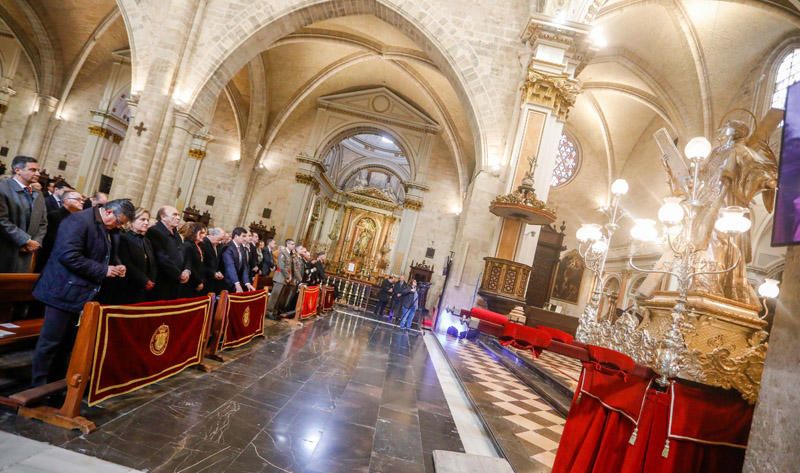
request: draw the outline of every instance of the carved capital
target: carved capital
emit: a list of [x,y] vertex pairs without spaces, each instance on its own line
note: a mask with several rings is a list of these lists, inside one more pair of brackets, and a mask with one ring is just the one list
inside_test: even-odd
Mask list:
[[319,184],[314,176],[308,174],[300,173],[296,173],[295,178],[296,182],[307,185],[313,187],[315,191],[319,191]]
[[422,201],[415,200],[411,199],[406,199],[403,204],[403,207],[407,209],[417,211],[421,210],[422,206]]
[[94,125],[90,125],[88,128],[90,135],[97,136],[103,138],[107,138],[111,135],[110,131],[102,127]]
[[332,210],[339,210],[342,206],[343,205],[339,203],[334,201],[328,200],[327,203],[327,207]]
[[205,158],[207,154],[206,150],[193,148],[188,151],[188,155],[189,157],[194,159],[201,160]]
[[529,66],[526,80],[522,87],[523,101],[550,108],[560,121],[566,121],[570,108],[574,105],[580,90],[580,85],[578,81],[569,77],[567,73],[557,74],[550,74],[535,70],[533,66]]

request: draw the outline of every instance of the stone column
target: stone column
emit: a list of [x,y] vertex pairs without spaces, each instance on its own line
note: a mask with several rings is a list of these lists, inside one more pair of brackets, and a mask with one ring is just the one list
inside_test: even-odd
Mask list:
[[[113,197],[127,196],[138,204],[149,208],[168,192],[162,191],[158,196],[154,189],[161,183],[167,183],[161,172],[165,155],[156,150],[175,148],[169,137],[172,127],[163,125],[173,122],[170,113],[173,106],[173,97],[179,66],[191,49],[190,32],[196,31],[202,19],[205,0],[164,0],[164,11],[170,13],[158,19],[159,34],[147,45],[152,57],[147,70],[142,72],[146,79],[140,91],[134,91],[138,97],[135,119],[131,119],[130,126],[123,145],[120,163],[116,173],[116,180],[119,184],[113,187]],[[170,198],[174,202],[175,196],[174,192]],[[184,156],[182,153],[170,156]]]
[[108,154],[110,146],[121,141],[122,137],[112,131],[109,126],[110,117],[106,114],[98,111],[92,111],[92,118],[88,130],[88,136],[78,170],[77,190],[87,195],[96,192],[99,183],[100,175],[103,170],[103,163],[104,157],[109,158]]
[[142,198],[142,205],[147,208],[156,209],[164,205],[178,205],[178,198],[184,191],[179,180],[181,168],[187,164],[190,143],[194,134],[203,128],[203,124],[187,113],[181,112],[173,113],[174,121],[166,146],[157,156],[164,155],[158,160],[162,162],[162,167],[152,180],[146,183],[145,192]]
[[36,100],[34,113],[30,115],[24,131],[18,154],[23,155],[31,156],[38,158],[48,130],[49,125],[59,99],[48,96],[39,96]]
[[390,263],[391,272],[397,274],[405,274],[409,264],[409,256],[413,235],[415,231],[420,209],[422,208],[422,192],[427,188],[417,184],[410,184],[404,201],[400,224],[394,248],[391,254]]
[[305,229],[305,225],[309,217],[310,207],[314,195],[319,192],[319,185],[315,177],[307,171],[298,171],[295,175],[295,183],[292,185],[290,193],[293,197],[289,202],[289,204],[284,222],[285,234],[287,238],[292,238],[299,242],[303,238]]
[[2,124],[2,120],[8,108],[11,98],[17,93],[12,87],[14,78],[16,74],[21,48],[16,40],[4,41],[4,52],[5,60],[4,64],[3,75],[0,79],[0,124]]
[[800,351],[797,347],[797,340],[800,335],[800,247],[794,246],[787,249],[781,290],[771,331],[759,396],[756,406],[743,468],[743,473],[774,473],[796,471],[800,461],[800,450],[797,446],[800,435],[800,424],[796,417],[800,403],[800,392],[797,388],[800,383]]
[[183,210],[187,205],[192,205],[193,194],[197,179],[203,160],[206,155],[207,144],[212,140],[212,135],[203,132],[193,134],[189,147],[182,169],[181,176],[179,180],[179,188],[176,206],[179,210]]

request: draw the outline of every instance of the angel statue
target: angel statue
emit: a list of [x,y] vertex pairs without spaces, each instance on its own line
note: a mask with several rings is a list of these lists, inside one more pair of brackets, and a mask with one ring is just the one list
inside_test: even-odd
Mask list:
[[[752,201],[760,194],[768,212],[772,212],[777,179],[777,158],[767,143],[767,134],[773,131],[779,120],[779,115],[771,111],[762,121],[756,133],[751,133],[751,129],[745,122],[738,120],[727,120],[718,132],[718,144],[698,171],[698,188],[694,191],[699,203],[690,233],[693,247],[697,250],[693,264],[714,269],[728,268],[739,262],[735,269],[721,275],[714,274],[694,277],[689,290],[722,295],[728,298],[752,305],[759,305],[759,299],[746,277],[746,264],[752,261],[750,231],[733,236],[717,233],[714,228],[720,209],[729,206],[738,206],[750,210]],[[664,132],[660,129],[655,138],[664,153],[663,161],[672,195],[678,197],[686,197],[692,194],[692,182],[687,169],[674,146],[664,144]],[[651,283],[642,286],[654,287]]]

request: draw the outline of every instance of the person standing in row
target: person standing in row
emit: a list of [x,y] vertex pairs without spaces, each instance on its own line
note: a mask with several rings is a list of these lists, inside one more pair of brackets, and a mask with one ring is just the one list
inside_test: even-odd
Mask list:
[[117,304],[128,304],[141,302],[147,300],[155,300],[154,294],[155,282],[157,278],[157,265],[154,251],[149,239],[145,235],[149,227],[150,214],[145,208],[137,208],[133,220],[129,226],[129,230],[120,234],[117,255],[120,264],[126,266],[126,275],[124,279],[124,284],[118,284]]
[[222,260],[220,253],[222,249],[220,243],[224,236],[224,231],[219,228],[215,227],[209,229],[207,235],[204,239],[201,248],[203,252],[204,268],[205,272],[206,288],[208,292],[212,292],[219,294],[222,290],[227,289],[224,279]]
[[46,206],[41,192],[34,190],[33,186],[38,183],[40,173],[37,159],[25,156],[16,156],[11,163],[13,177],[0,181],[0,273],[19,273],[32,272],[32,257],[40,249],[47,230],[47,219]]
[[284,311],[289,312],[295,309],[299,291],[300,284],[304,282],[305,272],[305,267],[306,265],[304,255],[307,251],[305,247],[301,246],[297,246],[291,257],[293,283],[291,286],[291,291],[288,295],[286,303],[284,307]]
[[183,263],[182,241],[176,230],[180,223],[180,215],[175,207],[166,206],[159,209],[156,213],[157,223],[148,229],[146,235],[152,244],[156,259],[158,275],[155,290],[158,299],[166,300],[178,298],[181,286],[189,281],[190,272],[184,268]]
[[132,203],[126,199],[109,201],[105,206],[84,210],[71,215],[64,220],[51,257],[34,287],[33,296],[45,305],[44,321],[34,352],[32,368],[32,385],[39,386],[63,377],[66,373],[67,365],[77,332],[77,324],[85,303],[95,298],[105,278],[126,277],[126,267],[122,265],[111,265],[112,249],[110,231],[119,228],[134,219],[135,209]]
[[55,209],[47,213],[47,231],[42,243],[42,247],[37,255],[36,262],[36,272],[41,272],[50,256],[55,243],[59,226],[64,219],[71,214],[82,210],[83,197],[77,191],[69,190],[61,195],[59,200],[62,206]]
[[402,317],[402,305],[401,298],[403,293],[407,288],[406,280],[405,276],[400,276],[393,285],[392,292],[392,306],[390,314],[393,321],[399,321]]
[[230,290],[237,293],[241,292],[254,290],[250,278],[249,257],[246,245],[247,235],[247,230],[242,227],[235,227],[232,233],[232,240],[223,252],[223,257],[224,275],[228,282]]
[[206,270],[204,263],[204,257],[201,245],[207,233],[204,224],[197,222],[190,222],[186,227],[183,236],[184,241],[182,250],[183,252],[183,266],[184,270],[189,271],[189,281],[182,287],[182,297],[196,297],[204,295],[207,293],[205,276]]
[[[65,193],[73,190],[65,180],[59,180],[53,183],[53,192],[48,194],[45,199],[45,202],[48,214],[63,207],[66,203],[64,197]],[[81,204],[83,203],[83,199],[81,199]]]
[[276,267],[274,253],[277,245],[274,239],[269,239],[266,243],[265,247],[263,251],[263,261],[261,267],[261,273],[263,277],[268,277]]
[[293,280],[292,273],[291,254],[295,248],[295,242],[291,238],[284,241],[286,246],[281,246],[278,250],[277,266],[274,273],[273,280],[273,287],[269,297],[268,308],[269,318],[272,320],[278,320],[282,307],[279,303],[284,292],[290,290]]

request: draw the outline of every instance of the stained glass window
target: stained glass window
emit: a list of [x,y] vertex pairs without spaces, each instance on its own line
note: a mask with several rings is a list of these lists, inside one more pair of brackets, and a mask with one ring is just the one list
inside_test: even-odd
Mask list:
[[784,108],[785,104],[787,88],[791,85],[800,80],[800,48],[795,48],[792,52],[785,57],[778,68],[775,81],[775,88],[772,99],[772,107],[782,109]]
[[573,179],[579,168],[579,159],[580,159],[576,145],[567,135],[562,134],[559,143],[555,167],[553,172],[551,184],[552,187],[559,187],[564,185]]

